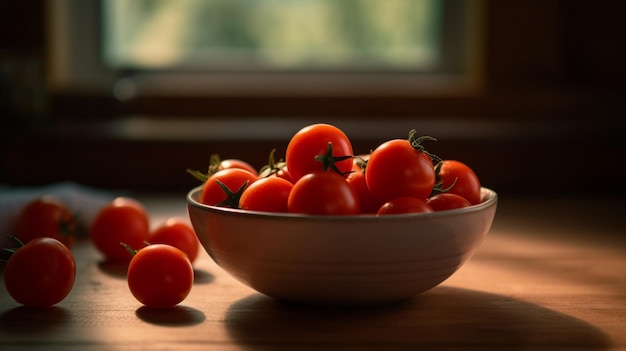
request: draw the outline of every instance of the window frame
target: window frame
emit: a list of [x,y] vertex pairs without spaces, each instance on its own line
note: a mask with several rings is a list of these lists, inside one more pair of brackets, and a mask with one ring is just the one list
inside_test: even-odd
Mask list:
[[395,97],[404,96],[463,96],[480,93],[483,81],[483,52],[482,33],[484,8],[482,0],[460,2],[445,0],[443,6],[444,26],[442,31],[444,60],[441,70],[430,73],[404,72],[329,72],[253,72],[197,73],[115,70],[105,67],[99,43],[102,39],[100,16],[101,0],[62,0],[48,3],[48,22],[51,26],[48,32],[49,52],[48,79],[50,91],[62,95],[87,94],[125,101],[135,99],[165,97],[175,98],[228,97],[340,97],[373,96]]

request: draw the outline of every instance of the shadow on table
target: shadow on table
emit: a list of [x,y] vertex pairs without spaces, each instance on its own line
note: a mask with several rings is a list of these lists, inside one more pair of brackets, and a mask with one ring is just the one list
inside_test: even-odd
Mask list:
[[231,305],[225,317],[227,329],[234,340],[253,349],[281,345],[288,349],[303,346],[311,349],[356,348],[393,350],[422,347],[427,349],[472,348],[487,348],[513,350],[535,348],[549,349],[559,347],[585,347],[600,350],[608,348],[610,344],[606,336],[589,324],[576,318],[533,304],[500,295],[452,287],[439,287],[408,300],[384,306],[357,308],[318,307],[286,303],[258,294],[244,298]]
[[17,335],[21,334],[32,335],[40,335],[48,333],[55,333],[66,327],[66,324],[70,322],[72,318],[71,312],[63,307],[55,306],[42,308],[21,306],[22,305],[4,311],[0,316],[0,335],[6,334]]
[[179,305],[169,308],[152,308],[144,306],[137,309],[135,313],[142,320],[148,323],[164,326],[177,327],[181,327],[194,325],[202,323],[206,318],[204,313],[194,308],[188,306]]
[[101,260],[96,263],[101,272],[109,276],[120,279],[125,279],[127,276],[128,263],[124,262],[118,262],[106,260]]
[[194,268],[194,284],[207,284],[212,283],[215,278],[214,275],[204,270],[196,268]]

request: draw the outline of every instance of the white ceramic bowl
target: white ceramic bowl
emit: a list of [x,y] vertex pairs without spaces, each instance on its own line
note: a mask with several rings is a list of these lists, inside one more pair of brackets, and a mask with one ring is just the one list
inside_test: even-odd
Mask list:
[[466,262],[480,245],[492,225],[497,205],[497,193],[482,187],[482,203],[467,208],[430,213],[377,216],[371,215],[345,216],[318,216],[256,212],[201,205],[199,198],[202,189],[196,187],[187,194],[187,206],[191,222],[203,247],[216,263],[231,275],[258,292],[279,299],[303,303],[324,304],[380,304],[409,298],[436,286],[448,278]]

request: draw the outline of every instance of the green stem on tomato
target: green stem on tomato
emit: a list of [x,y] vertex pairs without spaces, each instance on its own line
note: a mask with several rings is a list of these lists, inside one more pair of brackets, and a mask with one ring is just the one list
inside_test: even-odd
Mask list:
[[336,163],[347,159],[353,158],[353,155],[338,156],[336,157],[332,155],[333,149],[332,142],[329,142],[327,146],[327,150],[325,154],[321,155],[316,155],[314,159],[322,163],[322,169],[326,172],[329,168],[337,173],[343,176],[351,172],[343,173],[336,165]]
[[207,173],[203,173],[197,170],[186,169],[187,173],[191,174],[195,178],[203,183],[207,181],[209,177],[219,171],[221,160],[220,156],[217,154],[211,154],[209,162],[209,165]]
[[409,133],[408,141],[412,146],[416,150],[425,154],[432,158],[432,159],[438,163],[442,161],[442,159],[436,155],[432,154],[433,153],[428,152],[422,144],[422,142],[427,140],[432,141],[437,141],[437,139],[433,137],[429,136],[416,136],[417,132],[414,128]]
[[208,175],[199,171],[190,169],[185,170],[195,178],[200,181],[204,183],[208,179]]
[[15,236],[11,235],[7,235],[7,237],[15,243],[16,247],[12,248],[3,248],[2,251],[8,253],[9,257],[5,259],[4,258],[0,258],[0,262],[5,264],[8,263],[8,262],[10,258],[17,250],[25,245],[20,239]]
[[260,169],[259,173],[259,177],[262,178],[270,176],[276,173],[280,170],[285,167],[285,162],[281,159],[277,162],[276,163],[274,154],[275,156],[276,149],[272,149],[269,155],[268,162],[268,164],[267,164]]
[[239,207],[239,203],[241,196],[246,188],[250,181],[248,180],[245,181],[236,192],[234,192],[228,188],[225,184],[218,179],[215,179],[215,181],[226,194],[226,199],[217,204],[216,206],[221,207],[226,207],[238,209]]
[[435,195],[439,193],[443,193],[447,192],[454,187],[454,186],[457,182],[458,178],[456,176],[452,184],[448,187],[444,189],[443,187],[443,183],[441,180],[440,171],[444,161],[440,161],[435,165],[434,169],[436,178],[436,182],[430,195],[431,196]]
[[120,245],[123,246],[130,255],[133,256],[139,251],[132,248],[132,247],[127,244],[123,242],[120,242]]

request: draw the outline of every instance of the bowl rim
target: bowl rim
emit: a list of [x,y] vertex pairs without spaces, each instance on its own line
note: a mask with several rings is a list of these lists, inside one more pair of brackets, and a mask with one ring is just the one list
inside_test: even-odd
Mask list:
[[260,218],[287,219],[296,219],[327,220],[334,221],[339,220],[344,221],[348,221],[352,220],[359,221],[366,219],[375,219],[379,221],[384,219],[429,218],[447,217],[453,215],[467,214],[481,211],[489,207],[496,205],[498,201],[498,195],[494,190],[485,187],[481,187],[481,203],[462,208],[424,213],[393,214],[382,216],[378,216],[374,214],[342,215],[314,215],[294,213],[282,213],[245,210],[207,205],[202,203],[196,199],[202,190],[203,186],[201,185],[192,189],[187,193],[186,200],[188,205],[209,212],[219,214],[226,214],[244,216],[251,216]]

